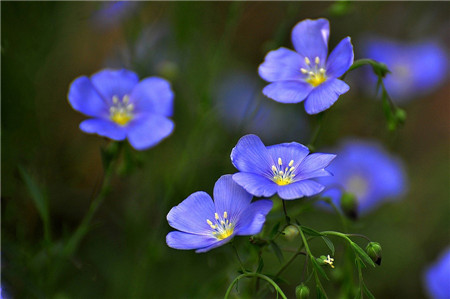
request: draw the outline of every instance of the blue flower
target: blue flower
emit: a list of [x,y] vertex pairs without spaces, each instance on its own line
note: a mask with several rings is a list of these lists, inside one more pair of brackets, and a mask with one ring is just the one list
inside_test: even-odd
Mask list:
[[240,139],[232,151],[231,156],[232,163],[240,172],[233,175],[233,179],[247,191],[255,196],[272,197],[276,192],[282,199],[289,200],[300,198],[304,196],[312,196],[322,191],[324,186],[310,179],[313,178],[332,175],[325,169],[335,157],[335,155],[318,153],[310,154],[308,148],[296,142],[280,144],[266,147],[257,135],[246,135]]
[[[367,41],[363,48],[363,52],[366,57],[383,63],[387,65],[391,72],[386,77],[384,81],[387,90],[394,101],[401,102],[405,102],[409,100],[425,94],[433,90],[446,80],[448,65],[448,59],[445,50],[436,43],[423,41],[409,44],[397,41],[378,38],[374,38]],[[370,80],[375,84],[377,79],[375,75],[368,70]]]
[[218,115],[225,128],[232,132],[243,133],[253,133],[258,135],[265,140],[275,143],[301,136],[306,137],[307,131],[307,123],[304,115],[300,115],[291,107],[284,105],[280,105],[273,101],[266,101],[260,91],[260,87],[256,79],[249,73],[242,71],[234,71],[220,76],[220,80],[217,84],[217,92],[213,98]]
[[161,78],[155,77],[146,78],[139,82],[139,78],[134,72],[127,70],[110,70],[106,69],[98,72],[90,77],[82,76],[74,80],[71,84],[68,96],[69,102],[74,109],[92,118],[83,121],[80,125],[80,129],[87,133],[94,133],[118,141],[127,139],[135,149],[142,150],[152,147],[171,134],[175,125],[169,118],[173,112],[173,101],[174,95],[169,82]]
[[406,190],[406,180],[402,164],[399,159],[393,157],[383,149],[379,143],[356,140],[346,140],[336,152],[338,157],[328,169],[335,175],[333,177],[321,178],[318,181],[327,187],[322,196],[331,198],[336,205],[339,205],[341,197],[344,191],[352,193],[356,196],[358,203],[358,212],[363,214],[373,209],[384,201],[399,198]]
[[167,215],[167,219],[170,226],[178,230],[170,232],[166,237],[166,241],[169,247],[185,250],[196,249],[196,253],[205,252],[229,242],[236,235],[253,235],[260,232],[265,221],[265,218],[271,209],[273,204],[271,200],[261,200],[251,203],[252,196],[234,182],[231,175],[223,175],[216,183],[214,187],[214,203],[208,194],[204,192],[196,192],[192,194],[177,206],[173,207]]
[[329,24],[328,20],[324,19],[312,20],[308,19],[300,22],[293,28],[291,38],[296,52],[282,47],[267,54],[264,61],[259,68],[259,74],[265,81],[272,82],[263,89],[264,95],[276,101],[283,103],[297,103],[305,100],[305,109],[308,114],[316,114],[327,109],[335,103],[340,95],[345,93],[349,90],[349,86],[337,78],[344,74],[353,63],[354,55],[350,37],[346,37],[336,46],[327,59],[328,50]]
[[425,286],[427,291],[431,298],[436,299],[446,299],[450,298],[450,248],[448,248],[438,260],[436,263],[429,267],[425,273],[424,278]]
[[137,9],[139,3],[135,1],[106,1],[101,4],[99,9],[93,13],[91,19],[95,25],[103,29],[114,26],[119,24],[123,21],[132,16]]

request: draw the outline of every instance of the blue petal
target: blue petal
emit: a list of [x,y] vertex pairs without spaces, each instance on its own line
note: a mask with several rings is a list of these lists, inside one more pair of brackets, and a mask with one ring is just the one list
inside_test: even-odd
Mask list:
[[[281,161],[286,168],[292,159],[295,162],[292,166],[298,169],[298,165],[302,162],[309,153],[309,149],[303,145],[296,142],[292,142],[290,143],[285,143],[269,146],[267,148],[274,162],[278,163],[278,157],[281,158]],[[278,164],[274,166],[278,166]]]
[[252,235],[257,234],[261,231],[264,224],[266,216],[270,211],[274,203],[270,200],[258,200],[250,205],[244,212],[241,216],[239,221],[236,226],[235,231],[236,235]]
[[284,48],[280,48],[276,50],[271,51],[266,55],[265,60],[259,67],[258,71],[260,76],[265,80],[269,82],[279,81],[284,80],[301,80],[304,76],[300,71],[304,63],[302,57],[294,51]]
[[91,80],[93,84],[100,94],[107,100],[112,101],[113,96],[117,96],[121,100],[125,95],[129,95],[133,89],[139,81],[138,76],[133,72],[125,69],[119,70],[111,70],[107,69],[99,72],[91,76]]
[[306,82],[302,81],[280,81],[269,84],[265,87],[262,92],[266,96],[276,101],[283,103],[297,103],[303,101],[313,89],[312,85]]
[[241,213],[248,208],[252,199],[252,195],[247,192],[232,179],[232,175],[222,175],[216,183],[214,187],[214,196],[215,210],[218,214],[222,216],[225,211],[228,213],[230,222],[235,223],[237,222],[239,218]]
[[136,85],[131,93],[130,98],[133,102],[135,106],[135,111],[158,114],[169,117],[173,115],[173,104],[174,94],[168,81],[158,77],[151,77],[143,80]]
[[266,148],[258,136],[249,134],[251,135],[246,135],[241,138],[233,149],[231,153],[231,160],[233,164],[239,171],[246,172],[255,173],[260,175],[271,176],[271,166],[274,164]]
[[295,178],[299,180],[303,180],[318,177],[326,176],[330,176],[331,174],[323,168],[327,167],[336,156],[337,155],[331,154],[313,153],[315,154],[308,155],[302,162],[299,166],[297,174]]
[[179,204],[171,209],[167,216],[167,219],[170,226],[181,231],[189,233],[207,235],[211,236],[212,230],[207,223],[207,219],[213,220],[215,210],[213,202],[211,198],[207,193],[199,191],[192,194]]
[[313,63],[315,58],[315,57],[319,57],[321,62],[325,63],[328,51],[329,25],[329,21],[325,19],[321,19],[313,20],[307,19],[300,22],[293,28],[291,36],[292,42],[296,51],[304,57],[308,57]]
[[109,120],[103,119],[88,119],[80,123],[79,128],[83,131],[87,133],[94,133],[104,137],[106,137],[117,141],[124,140],[126,136],[126,128],[120,126]]
[[328,77],[335,78],[342,76],[349,68],[353,64],[354,58],[353,45],[352,47],[350,36],[342,40],[333,50],[329,56],[327,61],[326,68],[326,73]]
[[174,128],[174,123],[169,119],[164,116],[156,114],[142,114],[131,122],[128,127],[128,139],[130,143],[134,148],[138,150],[142,150],[147,149],[157,144],[165,138],[169,136],[172,132]]
[[306,196],[310,196],[315,195],[321,192],[324,188],[324,186],[314,181],[310,180],[304,180],[302,181],[294,182],[294,183],[278,187],[278,194],[282,199],[287,200],[291,200],[300,198]]
[[198,235],[176,231],[171,231],[173,232],[168,233],[166,237],[166,242],[169,247],[176,249],[184,250],[188,250],[202,248],[207,247],[219,241],[219,240],[211,236]]
[[251,194],[258,197],[271,197],[276,193],[277,189],[277,184],[268,178],[257,174],[248,173],[240,172],[233,175],[233,180]]
[[69,102],[74,109],[86,115],[96,117],[105,117],[108,115],[109,111],[108,112],[109,107],[106,100],[102,99],[101,95],[97,92],[92,83],[85,75],[76,79],[71,83],[68,95]]
[[195,251],[197,253],[202,253],[206,252],[223,245],[231,241],[234,236],[234,234],[231,235],[225,239],[219,241],[219,240],[211,245],[206,247],[201,248]]
[[315,88],[309,95],[305,102],[305,109],[308,114],[316,114],[325,110],[332,106],[337,100],[340,95],[346,93],[350,87],[344,82],[338,79],[330,78],[320,85]]

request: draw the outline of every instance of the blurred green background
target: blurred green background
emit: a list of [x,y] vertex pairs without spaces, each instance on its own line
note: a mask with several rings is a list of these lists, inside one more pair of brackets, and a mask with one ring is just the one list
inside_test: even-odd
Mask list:
[[[204,254],[170,249],[165,243],[165,235],[171,230],[165,218],[169,210],[195,191],[203,190],[211,194],[215,181],[223,174],[235,172],[229,158],[232,147],[245,132],[220,121],[214,100],[222,78],[227,71],[240,70],[250,73],[262,89],[264,82],[258,77],[257,68],[268,51],[283,46],[291,48],[290,29],[304,18],[327,17],[331,23],[330,49],[345,36],[351,36],[357,59],[359,42],[371,33],[402,40],[438,39],[448,44],[448,2],[154,2],[135,3],[119,11],[112,10],[102,13],[108,3],[92,2],[1,2],[2,193],[2,289],[12,298],[220,298],[237,273],[238,265],[229,245]],[[317,141],[318,148],[335,146],[344,137],[353,136],[378,140],[405,162],[409,179],[409,191],[402,201],[385,205],[353,224],[352,231],[366,235],[383,246],[383,266],[364,270],[366,284],[377,298],[421,298],[425,296],[422,280],[423,271],[450,243],[449,145],[448,84],[424,97],[402,105],[408,114],[406,125],[394,132],[387,131],[380,102],[371,99],[361,84],[350,79],[351,90],[340,98],[327,114],[323,130]],[[120,172],[113,179],[112,190],[94,217],[91,229],[71,259],[54,258],[44,248],[42,221],[26,187],[19,166],[33,179],[49,202],[53,251],[57,252],[60,245],[80,223],[101,182],[102,168],[100,149],[108,144],[108,140],[81,132],[77,126],[86,117],[71,109],[66,98],[70,82],[80,75],[90,75],[105,67],[125,67],[135,71],[142,77],[158,75],[171,80],[175,94],[175,133],[157,146],[144,152],[137,152],[127,145],[132,162],[123,163]],[[296,136],[280,136],[264,140],[268,144],[291,141],[307,144],[316,119],[305,114],[303,104],[287,105],[278,104],[306,121]],[[310,209],[298,216],[304,225],[320,230],[341,229],[339,220],[334,214]],[[289,297],[293,298],[295,286],[300,282],[303,260],[299,258],[284,275],[288,282],[280,285]],[[237,237],[245,264],[251,265],[256,260],[246,237]],[[265,272],[274,273],[281,266],[272,253],[265,256]],[[325,283],[330,298],[337,298],[339,284]],[[271,213],[270,222],[282,213],[278,204]],[[302,200],[287,203],[290,209],[301,206]]]

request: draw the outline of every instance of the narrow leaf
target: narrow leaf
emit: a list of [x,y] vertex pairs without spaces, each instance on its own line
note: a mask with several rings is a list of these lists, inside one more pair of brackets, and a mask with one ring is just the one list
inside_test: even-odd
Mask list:
[[277,243],[276,243],[273,241],[270,242],[270,243],[280,263],[283,263],[284,259],[283,254]]
[[374,267],[375,267],[375,265],[371,258],[370,258],[364,250],[355,243],[353,242],[350,243],[353,248],[363,261],[368,264]]
[[314,257],[311,257],[311,261],[313,265],[315,270],[323,277],[327,280],[329,280],[329,279],[326,274],[322,267],[321,267],[315,259]]
[[301,226],[302,231],[306,234],[310,235],[311,236],[321,236],[324,235],[319,232],[311,228],[303,226]]
[[335,248],[333,242],[328,238],[324,236],[322,236],[322,238],[326,244],[327,246],[330,250],[332,254],[330,255],[334,256],[335,254]]

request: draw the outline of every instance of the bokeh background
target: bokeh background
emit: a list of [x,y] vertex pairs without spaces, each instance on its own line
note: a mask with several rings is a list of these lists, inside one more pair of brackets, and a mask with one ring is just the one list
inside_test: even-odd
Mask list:
[[[308,144],[317,119],[304,113],[303,104],[283,105],[263,97],[260,92],[265,83],[257,75],[257,68],[268,51],[283,46],[291,48],[290,29],[304,18],[327,17],[331,23],[330,45],[332,49],[344,36],[351,36],[357,58],[361,58],[362,42],[371,36],[381,36],[400,41],[434,40],[447,51],[449,44],[449,2],[145,2],[123,3],[91,2],[1,2],[1,126],[2,202],[1,285],[5,298],[220,298],[237,273],[238,265],[228,245],[205,254],[169,249],[165,243],[165,235],[171,230],[165,218],[169,210],[193,192],[201,190],[211,193],[215,182],[222,174],[236,172],[228,158],[232,148],[244,133],[256,133],[268,144],[291,141]],[[377,298],[421,298],[426,296],[422,273],[450,243],[449,141],[450,133],[448,80],[421,96],[399,104],[408,114],[405,125],[394,131],[388,131],[380,102],[375,99],[374,85],[361,79],[361,69],[347,78],[351,88],[328,112],[316,144],[317,149],[335,147],[343,138],[354,137],[380,141],[389,152],[403,160],[408,175],[408,190],[403,199],[385,205],[353,222],[351,230],[368,236],[383,246],[382,266],[364,271],[366,284]],[[52,258],[44,248],[42,221],[25,185],[23,171],[33,179],[49,202],[53,247],[55,252],[79,224],[99,186],[103,172],[100,149],[108,145],[108,140],[81,132],[77,126],[86,117],[71,109],[66,98],[70,82],[80,75],[90,75],[105,67],[133,69],[142,78],[156,74],[171,81],[175,94],[175,130],[172,136],[150,150],[138,152],[128,146],[129,159],[123,163],[119,173],[114,177],[111,192],[94,217],[92,227],[71,259]],[[318,229],[341,229],[339,219],[331,213],[310,208],[298,215],[304,225]],[[304,259],[299,258],[284,275],[288,283],[280,284],[291,299],[299,281]],[[237,239],[245,263],[252,264],[254,258],[245,236]],[[281,265],[270,252],[265,258],[265,272],[274,273]],[[326,287],[331,299],[339,296],[339,284],[327,283]],[[280,206],[276,204],[269,221],[281,215]],[[288,202],[288,209],[300,208],[302,201]]]

